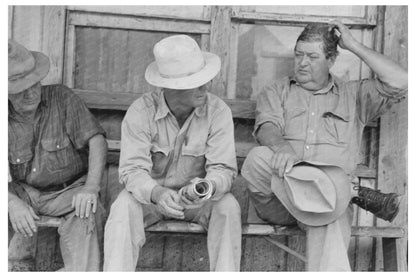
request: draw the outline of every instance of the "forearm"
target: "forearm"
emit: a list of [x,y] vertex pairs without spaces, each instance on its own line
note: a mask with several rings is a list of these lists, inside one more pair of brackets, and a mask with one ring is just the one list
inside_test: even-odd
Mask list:
[[92,188],[99,190],[101,180],[105,165],[106,161],[107,149],[107,143],[102,135],[96,135],[89,140],[89,166],[87,178],[86,185]]
[[376,74],[379,79],[383,82],[391,86],[396,88],[403,89],[407,88],[408,84],[408,75],[406,70],[386,56],[379,53],[371,49],[356,41],[351,45],[350,51],[352,52],[365,62]]
[[273,123],[267,122],[263,124],[262,124],[257,132],[256,137],[260,145],[267,146],[272,150],[275,152],[280,149],[282,148],[286,148],[291,149],[294,153],[293,149],[289,143],[289,142],[284,139],[281,130],[276,126]]
[[216,200],[220,199],[223,195],[231,190],[232,183],[234,179],[235,174],[233,170],[218,166],[209,169],[205,178],[205,179],[209,180],[213,184],[214,188],[212,199]]

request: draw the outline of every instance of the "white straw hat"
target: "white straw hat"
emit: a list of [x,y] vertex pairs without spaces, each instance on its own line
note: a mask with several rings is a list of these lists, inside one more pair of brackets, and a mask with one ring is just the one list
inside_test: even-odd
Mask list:
[[174,89],[189,89],[196,88],[205,84],[214,78],[218,73],[221,67],[221,62],[219,57],[215,54],[201,51],[195,40],[186,35],[176,35],[165,38],[156,43],[153,50],[155,59],[147,68],[145,74],[145,80],[153,86]]

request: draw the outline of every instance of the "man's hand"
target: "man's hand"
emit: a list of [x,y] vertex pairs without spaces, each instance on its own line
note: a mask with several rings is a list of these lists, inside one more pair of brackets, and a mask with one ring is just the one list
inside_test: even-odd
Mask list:
[[71,208],[75,208],[75,214],[81,218],[85,218],[84,217],[88,218],[91,213],[95,213],[97,208],[98,194],[98,189],[94,187],[94,188],[84,185],[78,193],[73,196]]
[[157,186],[152,189],[151,195],[151,199],[156,205],[159,211],[164,215],[168,217],[179,219],[184,219],[184,211],[183,213],[184,208],[178,204],[180,200],[179,194],[175,191],[171,189],[161,186]]
[[39,218],[34,211],[33,208],[20,199],[16,198],[17,199],[10,200],[8,204],[9,216],[14,231],[23,235],[26,237],[28,236],[31,237],[37,232],[37,228],[34,220],[39,220]]
[[270,147],[274,152],[273,157],[272,155],[271,166],[272,170],[278,171],[277,172],[278,176],[282,178],[284,174],[285,173],[289,173],[293,166],[299,159],[290,145],[284,144],[283,145],[278,147],[274,146]]
[[337,20],[333,20],[328,24],[335,25],[340,34],[339,46],[344,49],[351,50],[352,50],[357,43],[358,43],[352,35],[350,31],[347,26],[346,26],[339,21]]

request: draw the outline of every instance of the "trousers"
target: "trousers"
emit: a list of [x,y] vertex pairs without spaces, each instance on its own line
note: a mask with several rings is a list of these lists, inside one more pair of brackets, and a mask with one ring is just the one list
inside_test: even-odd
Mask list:
[[[134,271],[138,261],[140,249],[144,244],[146,240],[145,235],[145,228],[163,219],[167,219],[157,210],[155,204],[143,205],[136,200],[131,193],[124,189],[120,193],[111,207],[110,213],[105,227],[104,250],[104,271]],[[231,193],[226,193],[219,201],[208,201],[200,208],[184,210],[185,220],[201,224],[207,231],[207,244],[211,271],[239,271],[240,267],[241,251],[241,213],[239,204]]]
[[353,209],[350,205],[345,212],[335,221],[327,225],[321,226],[309,226],[297,221],[286,209],[276,196],[271,189],[271,183],[272,175],[276,174],[271,167],[271,160],[274,153],[270,148],[264,146],[260,146],[252,149],[246,158],[241,171],[242,176],[249,182],[248,188],[250,200],[251,200],[259,217],[263,220],[273,224],[284,225],[291,225],[298,224],[302,229],[306,231],[306,239],[307,243],[306,247],[307,265],[306,267],[308,271],[351,271],[350,264],[348,258],[348,248],[350,239]]
[[[100,271],[102,267],[103,253],[102,245],[103,239],[103,230],[105,218],[105,209],[98,200],[96,213],[91,215],[87,218],[81,218],[76,216],[74,210],[71,206],[73,197],[82,187],[85,183],[85,175],[62,190],[54,192],[42,192],[26,184],[20,183],[15,184],[14,193],[32,207],[37,214],[40,215],[63,217],[63,221],[58,228],[58,233],[60,236],[60,245],[63,261],[65,266],[64,271]],[[20,234],[11,232],[8,236],[23,236]],[[10,243],[16,240],[11,239]],[[9,244],[9,249],[13,248]]]

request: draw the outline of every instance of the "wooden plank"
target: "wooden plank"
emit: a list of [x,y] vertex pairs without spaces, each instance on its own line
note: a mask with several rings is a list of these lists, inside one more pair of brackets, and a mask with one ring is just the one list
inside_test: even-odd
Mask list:
[[[305,235],[305,233],[296,226],[286,226],[262,224],[243,224],[242,233],[245,235]],[[165,221],[161,221],[147,228],[146,231],[159,232],[194,233],[206,233],[202,226],[198,224],[190,222],[170,220]],[[362,226],[353,226],[351,230],[352,231],[351,236],[372,237],[400,238],[405,235],[404,229],[397,227],[384,227]]]
[[8,39],[10,39],[12,38],[13,30],[14,11],[14,6],[9,5],[8,8]]
[[226,95],[226,98],[231,99],[235,99],[236,97],[237,70],[238,60],[238,46],[239,28],[239,24],[235,23],[231,23],[230,46],[229,62],[228,75]]
[[378,25],[378,10],[380,6],[373,5],[369,5],[365,7],[365,17],[370,24]]
[[383,253],[384,267],[384,271],[388,271],[389,272],[394,271],[398,271],[398,257],[397,240],[395,239],[387,238],[383,238],[382,241]]
[[43,27],[42,48],[42,52],[49,57],[50,65],[49,73],[46,77],[42,82],[44,84],[53,84],[62,83],[63,69],[64,45],[65,23],[65,17],[66,15],[64,6],[44,6]]
[[[306,259],[305,255],[306,255],[306,237],[304,236],[294,235],[296,236],[289,236],[288,239],[288,247],[297,253],[298,253],[299,256],[289,255],[287,257],[287,263],[286,270],[291,272],[296,271],[296,272],[301,271],[305,271],[306,266],[305,265]],[[304,260],[300,257],[305,257]]]
[[[395,192],[405,196],[401,204],[400,211],[393,223],[386,222],[382,220],[377,220],[377,226],[399,226],[403,228],[407,231],[408,213],[407,205],[408,185],[407,177],[408,113],[408,99],[396,104],[385,114],[380,118],[380,150],[378,162],[378,189],[384,192]],[[407,68],[408,62],[408,10],[407,6],[386,6],[384,30],[384,45],[383,49],[385,54],[405,68]],[[399,255],[398,264],[398,271],[407,271],[407,232],[405,237],[397,242],[397,255]],[[378,248],[382,247],[379,240]]]
[[69,87],[72,88],[74,87],[74,81],[75,59],[75,46],[76,48],[75,26],[73,25],[68,25],[66,29],[65,49],[64,66],[64,84]]
[[[252,12],[234,10],[231,15],[232,18],[244,23],[251,23],[273,25],[282,25],[280,24],[289,25],[305,25],[309,23],[327,23],[333,20],[335,18],[331,16],[303,15],[282,14],[276,13]],[[375,22],[365,18],[357,17],[340,16],[336,18],[341,21],[346,25],[354,28],[375,27]]]
[[206,34],[210,33],[210,26],[207,22],[193,21],[177,19],[172,19],[152,18],[140,16],[119,15],[113,14],[85,13],[75,11],[70,13],[68,21],[68,24],[72,25],[110,28],[127,29],[137,30],[160,31],[169,32]]
[[230,47],[229,47],[231,31],[231,14],[232,8],[229,6],[212,6],[211,22],[210,45],[210,52],[217,54],[221,60],[221,70],[217,75],[212,81],[212,93],[213,93],[223,98],[226,94],[227,84],[227,79],[229,59],[229,55]]
[[210,6],[205,6],[203,7],[195,5],[194,6],[174,5],[155,5],[157,6],[149,5],[125,5],[121,6],[111,5],[96,5],[92,6],[86,5],[71,5],[66,9],[73,11],[89,12],[93,12],[107,14],[114,14],[121,15],[119,14],[130,15],[152,17],[176,19],[201,20],[209,22],[211,17],[205,17],[205,8]]
[[[357,243],[355,251],[356,251],[355,260],[356,258],[355,264],[354,271],[374,271],[373,256],[373,249],[374,239],[370,237],[357,237]],[[362,209],[358,209],[358,221],[357,226],[373,226],[375,220],[373,214],[366,211]],[[360,178],[360,184],[361,186],[370,188],[375,189],[375,179],[368,179]]]
[[14,6],[13,26],[12,35],[13,39],[19,43],[23,45],[28,49],[34,51],[41,51],[41,44],[43,35],[42,31],[43,19],[43,11],[44,7],[40,6]]
[[[115,110],[119,110],[126,111],[132,103],[143,95],[143,93],[112,93],[89,90],[73,89],[76,94],[82,98],[89,108],[96,109]],[[255,110],[256,102],[252,100],[223,99],[226,104],[227,103],[231,109],[234,118],[242,118],[255,119]]]
[[[250,150],[254,147],[258,145],[257,143],[247,142],[240,142],[238,141],[235,143],[236,147],[236,156],[241,158],[245,158]],[[376,170],[363,165],[357,165],[357,167],[355,171],[354,172],[355,175],[362,178],[375,178],[376,176]],[[108,146],[108,148],[111,154],[109,155],[117,155],[117,153],[113,153],[120,150],[120,141],[116,140],[107,140]]]

